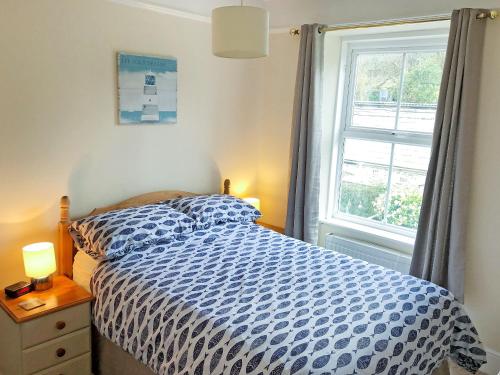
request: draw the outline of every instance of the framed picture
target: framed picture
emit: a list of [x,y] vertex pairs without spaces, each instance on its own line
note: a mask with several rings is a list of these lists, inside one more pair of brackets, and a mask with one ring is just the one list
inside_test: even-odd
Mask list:
[[177,120],[177,62],[176,58],[141,55],[118,52],[118,68],[119,124],[145,125],[150,124],[175,124]]

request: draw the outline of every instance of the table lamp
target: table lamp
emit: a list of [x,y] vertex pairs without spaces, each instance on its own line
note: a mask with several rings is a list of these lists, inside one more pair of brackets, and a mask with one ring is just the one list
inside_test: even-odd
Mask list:
[[259,211],[260,211],[260,200],[259,198],[251,197],[247,197],[242,199],[244,200],[244,201],[253,206]]
[[33,289],[37,291],[46,290],[52,288],[52,275],[56,270],[56,265],[54,247],[52,243],[48,242],[42,242],[38,243],[35,243],[22,247],[25,272],[26,276],[30,277],[33,285]]

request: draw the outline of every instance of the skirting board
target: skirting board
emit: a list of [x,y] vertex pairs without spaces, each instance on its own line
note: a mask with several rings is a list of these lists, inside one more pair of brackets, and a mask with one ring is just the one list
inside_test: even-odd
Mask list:
[[494,351],[487,348],[486,347],[487,359],[488,363],[481,367],[480,371],[483,373],[490,375],[500,375],[500,353]]

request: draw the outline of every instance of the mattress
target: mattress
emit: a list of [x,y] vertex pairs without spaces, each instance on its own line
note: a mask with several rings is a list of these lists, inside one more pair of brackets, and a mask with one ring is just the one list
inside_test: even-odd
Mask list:
[[93,310],[93,321],[100,334],[125,350],[157,374],[274,374],[432,374],[448,356],[473,373],[485,360],[485,354],[474,326],[461,305],[448,291],[429,282],[293,239],[251,223],[224,223],[194,232],[182,239],[172,240],[161,245],[144,245],[117,259],[100,263],[95,269],[91,282],[91,289],[96,298]]
[[98,266],[100,262],[93,258],[83,251],[78,251],[74,258],[73,269],[73,281],[84,288],[91,293],[90,286],[90,282],[92,275]]

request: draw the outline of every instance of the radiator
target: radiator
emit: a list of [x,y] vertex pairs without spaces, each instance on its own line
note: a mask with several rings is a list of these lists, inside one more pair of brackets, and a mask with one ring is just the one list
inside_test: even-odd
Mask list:
[[368,243],[349,239],[330,233],[326,235],[325,242],[325,247],[343,254],[375,264],[398,271],[404,274],[408,274],[410,266],[411,258],[409,255],[402,254],[386,248],[381,247]]

